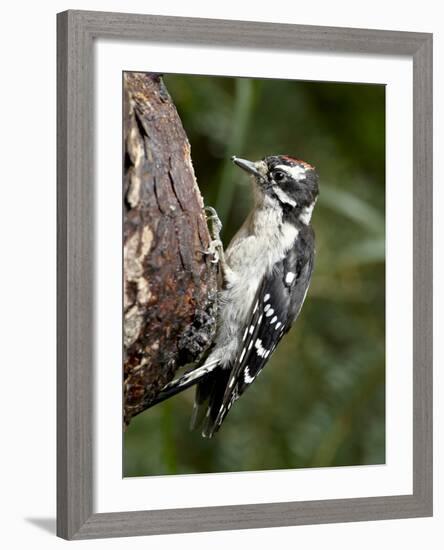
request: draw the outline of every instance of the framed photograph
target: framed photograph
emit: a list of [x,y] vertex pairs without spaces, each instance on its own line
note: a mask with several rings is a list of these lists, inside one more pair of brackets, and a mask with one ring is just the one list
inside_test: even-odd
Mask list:
[[64,539],[78,539],[432,516],[432,34],[79,11],[67,11],[58,15],[58,533]]

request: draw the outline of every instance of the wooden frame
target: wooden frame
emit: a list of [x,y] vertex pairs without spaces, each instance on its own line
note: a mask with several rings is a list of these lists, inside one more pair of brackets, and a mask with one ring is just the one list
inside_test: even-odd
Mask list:
[[[63,538],[72,539],[234,529],[428,516],[432,515],[432,34],[423,33],[322,27],[80,11],[69,11],[58,14],[58,152],[58,283],[57,480],[57,534]],[[94,224],[93,145],[93,41],[98,38],[142,39],[154,42],[196,43],[320,51],[347,52],[410,56],[413,60],[413,124],[414,230],[413,360],[413,494],[395,496],[161,510],[93,514],[93,499],[93,302],[94,243],[91,238]]]

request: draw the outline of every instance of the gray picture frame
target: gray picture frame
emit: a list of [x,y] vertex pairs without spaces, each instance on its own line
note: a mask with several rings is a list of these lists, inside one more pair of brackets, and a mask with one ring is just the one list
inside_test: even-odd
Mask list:
[[[66,539],[76,539],[271,527],[294,525],[432,516],[432,34],[424,33],[326,27],[81,11],[67,11],[57,15],[58,83],[57,106],[58,253],[57,274],[58,313],[57,393],[57,534]],[[210,45],[359,53],[408,56],[413,59],[413,173],[414,179],[413,288],[413,494],[362,498],[106,513],[93,513],[93,359],[94,355],[93,324],[95,246],[94,242],[93,127],[93,44],[97,38],[132,39],[162,43],[205,44]]]

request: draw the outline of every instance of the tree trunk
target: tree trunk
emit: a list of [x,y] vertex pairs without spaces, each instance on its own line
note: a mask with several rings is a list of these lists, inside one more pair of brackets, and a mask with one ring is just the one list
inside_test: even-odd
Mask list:
[[128,425],[132,417],[146,409],[150,402],[173,377],[177,369],[200,358],[213,338],[215,327],[216,269],[202,252],[208,248],[210,239],[203,209],[203,201],[196,182],[190,156],[190,146],[176,110],[160,76],[156,74],[126,72],[124,76],[124,166],[123,192],[124,208],[123,236],[124,244],[123,298],[124,310],[123,342],[124,350],[124,426]]

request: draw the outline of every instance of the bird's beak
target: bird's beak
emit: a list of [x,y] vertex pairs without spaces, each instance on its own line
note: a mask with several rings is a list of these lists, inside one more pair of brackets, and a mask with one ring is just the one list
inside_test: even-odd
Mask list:
[[247,160],[239,158],[232,156],[231,158],[232,162],[248,173],[252,174],[257,177],[262,178],[263,178],[263,174],[258,170],[257,163]]

